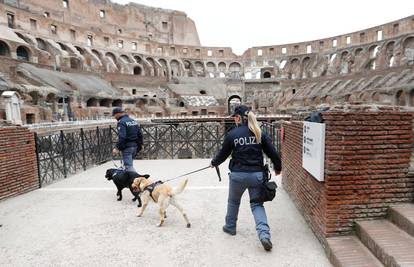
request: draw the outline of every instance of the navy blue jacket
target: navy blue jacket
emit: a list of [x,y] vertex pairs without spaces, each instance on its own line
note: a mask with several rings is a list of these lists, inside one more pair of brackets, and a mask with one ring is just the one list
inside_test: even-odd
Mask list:
[[217,166],[224,162],[232,152],[232,157],[229,164],[229,169],[233,172],[259,172],[263,170],[264,161],[263,160],[263,152],[270,158],[276,171],[281,171],[281,160],[276,150],[269,137],[264,133],[262,133],[261,144],[257,144],[255,134],[248,129],[247,123],[242,125],[231,130],[227,135],[224,140],[222,148],[211,162],[212,166]]
[[122,151],[123,150],[128,147],[132,147],[135,146],[137,147],[137,151],[141,150],[143,143],[143,138],[141,130],[137,122],[129,117],[128,115],[124,115],[119,118],[117,126],[118,129],[119,139],[116,145],[117,148]]

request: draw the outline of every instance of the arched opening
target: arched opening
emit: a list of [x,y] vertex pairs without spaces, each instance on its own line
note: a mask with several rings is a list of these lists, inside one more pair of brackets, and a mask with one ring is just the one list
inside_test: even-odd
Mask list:
[[229,65],[229,70],[231,74],[232,78],[238,78],[240,77],[241,67],[240,63],[236,62],[234,62]]
[[167,62],[165,59],[159,59],[159,63],[161,64],[162,68],[162,76],[165,76],[163,77],[167,76],[168,69]]
[[185,105],[183,101],[180,101],[179,103],[179,107],[185,107]]
[[91,98],[87,100],[87,107],[97,107],[98,105],[98,100],[95,98]]
[[197,60],[194,64],[195,69],[197,73],[197,76],[200,77],[204,77],[204,66],[202,62],[198,61]]
[[117,99],[112,102],[112,106],[117,107],[122,107],[122,101],[123,100]]
[[231,114],[233,113],[236,106],[241,105],[242,100],[240,96],[236,95],[232,95],[228,100],[228,110],[229,114]]
[[271,73],[268,71],[267,71],[263,73],[263,78],[266,79],[271,78]]
[[136,55],[135,54],[134,58],[136,62],[136,63],[141,64],[142,62],[142,58],[140,56]]
[[58,42],[59,47],[60,45],[61,50],[63,50],[69,52],[69,50],[67,46],[62,43]]
[[47,51],[47,46],[46,42],[42,39],[40,38],[36,38],[37,44],[37,48],[44,51]]
[[177,60],[173,60],[170,62],[171,72],[171,76],[175,77],[176,76],[180,76],[180,64]]
[[134,67],[133,71],[134,73],[134,75],[142,75],[142,68],[138,66]]
[[200,94],[202,95],[206,95],[206,91],[204,90],[200,90]]
[[99,59],[101,59],[101,55],[97,50],[93,49],[94,50],[91,50],[94,55]]
[[150,66],[151,69],[153,70],[150,72],[151,76],[159,76],[158,69],[158,67],[153,58],[150,57],[145,59],[149,62]]
[[73,57],[71,57],[70,60],[70,67],[71,69],[75,69],[80,70],[82,65],[80,59]]
[[31,101],[32,104],[34,105],[38,105],[39,95],[37,91],[33,91],[29,93],[30,96],[32,100]]
[[121,55],[120,58],[124,63],[132,63],[129,57],[125,55]]
[[23,46],[19,46],[16,51],[17,57],[20,60],[29,61],[30,59],[30,54],[29,49]]
[[412,37],[407,38],[403,43],[403,47],[404,55],[407,59],[407,64],[410,65],[414,64],[414,37],[410,36]]
[[206,64],[206,68],[208,72],[213,73],[216,71],[216,67],[214,63],[213,62],[209,62]]
[[226,72],[226,67],[227,69],[226,65],[227,64],[223,62],[219,62],[218,66],[218,70],[221,72]]
[[101,99],[99,102],[99,106],[104,107],[110,107],[111,103],[111,100],[109,99]]
[[84,55],[84,49],[80,48],[82,47],[76,46],[75,45],[76,50],[82,55]]
[[8,44],[0,40],[0,56],[10,56],[10,49],[8,45],[6,45]]
[[108,52],[104,55],[108,58],[107,59],[111,60],[115,65],[117,61],[116,62],[116,58],[114,54],[110,52]]
[[403,106],[407,105],[406,104],[405,94],[403,90],[399,90],[396,94],[395,98],[396,100],[396,105]]

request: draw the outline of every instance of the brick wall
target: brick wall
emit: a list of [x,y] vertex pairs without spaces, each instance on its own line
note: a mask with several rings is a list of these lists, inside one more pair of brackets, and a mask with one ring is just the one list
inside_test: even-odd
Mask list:
[[319,182],[302,168],[302,122],[295,122],[284,124],[285,132],[285,139],[282,146],[283,174],[283,185],[320,240],[330,236],[350,233],[353,229],[353,221],[359,220],[385,217],[388,206],[393,203],[404,202],[411,202],[414,198],[414,178],[407,175],[410,162],[413,135],[412,130],[412,114],[407,112],[389,110],[385,111],[355,111],[349,112],[339,111],[325,112],[323,115],[326,125],[325,162],[325,182]]
[[39,187],[39,183],[35,147],[34,134],[24,127],[16,126],[8,126],[4,127],[0,126],[0,199],[24,193]]

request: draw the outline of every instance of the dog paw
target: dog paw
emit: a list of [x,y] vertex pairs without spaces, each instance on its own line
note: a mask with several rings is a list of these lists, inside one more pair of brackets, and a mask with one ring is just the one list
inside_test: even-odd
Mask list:
[[189,223],[185,226],[188,228],[192,227],[191,226],[191,224]]
[[161,227],[163,225],[161,223],[156,225],[157,227]]
[[140,203],[136,206],[138,207],[142,207],[142,204]]
[[121,201],[122,199],[123,198],[118,198],[117,201]]
[[138,214],[137,217],[142,217],[142,214]]
[[138,198],[133,198],[132,200],[134,203],[137,199]]

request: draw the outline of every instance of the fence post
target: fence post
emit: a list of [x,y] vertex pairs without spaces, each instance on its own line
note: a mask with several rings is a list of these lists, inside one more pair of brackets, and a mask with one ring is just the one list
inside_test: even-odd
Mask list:
[[174,154],[173,139],[173,126],[174,125],[170,124],[170,135],[171,151],[171,158],[174,159]]
[[83,168],[85,171],[86,169],[86,162],[85,151],[84,136],[84,131],[82,127],[81,129],[81,136],[82,152],[82,156],[83,164],[82,162]]
[[39,155],[40,151],[39,146],[37,133],[35,131],[34,135],[35,143],[36,157],[37,163],[39,184],[39,188],[43,187],[42,186],[42,182],[40,168],[40,164]]
[[97,143],[97,150],[96,148],[95,153],[97,153],[95,158],[95,162],[94,163],[96,164],[100,162],[100,158],[99,158],[101,153],[100,152],[101,148],[100,141],[99,128],[97,125],[96,129]]
[[108,142],[109,148],[108,147],[109,152],[107,157],[109,157],[105,159],[108,160],[112,157],[112,148],[113,144],[112,139],[112,127],[113,126],[109,125]]
[[208,157],[204,154],[207,154],[205,153],[204,142],[204,123],[202,123],[200,124],[201,130],[201,149],[202,153],[201,157],[204,158]]
[[67,173],[66,164],[65,153],[66,155],[65,151],[64,146],[65,148],[64,141],[64,134],[62,129],[60,132],[61,149],[62,149],[61,151],[63,164],[63,168],[64,178],[67,178]]

